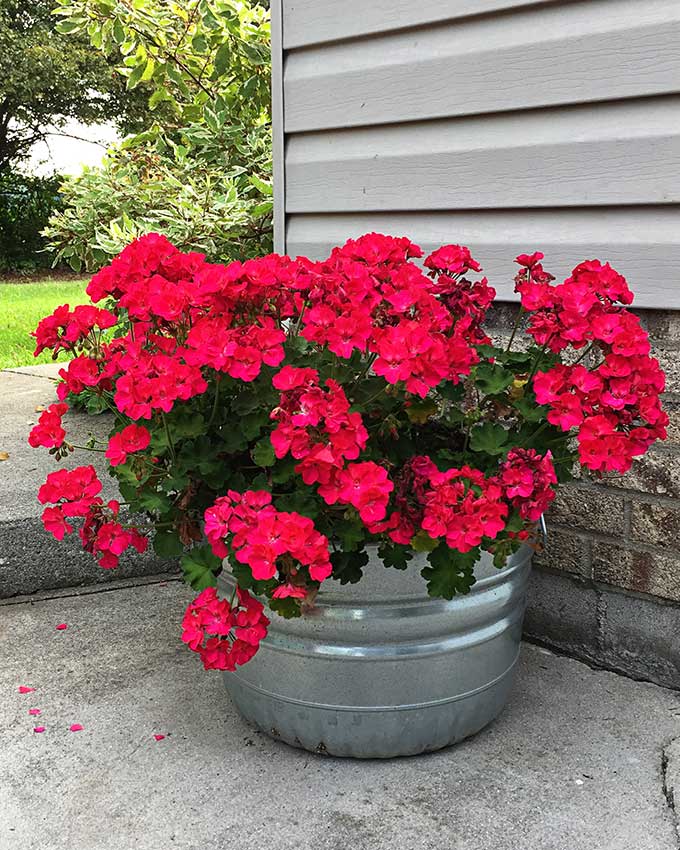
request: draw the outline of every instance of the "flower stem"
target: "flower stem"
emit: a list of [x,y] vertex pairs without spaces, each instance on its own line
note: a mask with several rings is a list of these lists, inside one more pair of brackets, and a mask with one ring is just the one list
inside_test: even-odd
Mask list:
[[166,416],[162,411],[161,416],[163,423],[170,453],[173,462],[177,461],[176,460],[176,455],[169,428]]
[[216,417],[218,407],[220,386],[221,382],[219,375],[216,379],[215,396],[214,400],[211,414],[207,424],[206,429],[210,429]]
[[515,320],[509,341],[505,350],[506,354],[510,352],[511,348],[523,316],[525,309],[521,304]]
[[532,379],[535,375],[538,370],[540,363],[548,348],[550,342],[552,338],[552,336],[547,339],[540,352],[532,366],[531,370],[527,378],[527,384],[529,384]]
[[382,394],[386,391],[386,387],[387,386],[383,387],[376,393],[368,399],[360,403],[363,405],[367,405],[374,401],[376,399]]
[[367,359],[366,365],[365,367],[356,379],[354,383],[356,385],[365,378],[376,359],[377,361],[378,354],[371,354]]
[[592,343],[588,346],[587,346],[583,352],[571,365],[576,365],[582,361],[592,350],[594,348],[594,344]]
[[547,421],[544,421],[530,437],[531,442],[551,424]]

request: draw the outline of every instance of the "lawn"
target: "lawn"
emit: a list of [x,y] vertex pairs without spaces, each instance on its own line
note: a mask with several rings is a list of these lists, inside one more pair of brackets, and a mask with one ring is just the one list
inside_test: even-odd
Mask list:
[[50,362],[51,356],[48,351],[37,358],[32,357],[36,342],[30,335],[42,318],[52,313],[57,306],[68,303],[71,307],[90,302],[84,291],[88,281],[67,280],[24,283],[0,283],[0,369],[37,363]]

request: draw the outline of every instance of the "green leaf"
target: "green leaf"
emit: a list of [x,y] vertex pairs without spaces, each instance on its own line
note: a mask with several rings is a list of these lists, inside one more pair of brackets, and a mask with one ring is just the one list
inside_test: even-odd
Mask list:
[[333,567],[333,578],[339,580],[343,585],[349,583],[357,583],[363,577],[363,569],[369,561],[369,555],[364,551],[356,551],[352,552],[340,551],[332,552],[330,558]]
[[360,520],[344,519],[333,524],[333,537],[339,541],[344,551],[348,552],[357,550],[366,538],[366,528]]
[[521,369],[527,373],[534,360],[534,354],[532,351],[512,352],[504,352],[501,357],[502,361],[509,366],[513,367],[517,370]]
[[192,48],[199,54],[205,54],[208,50],[208,43],[206,39],[201,33],[195,35],[192,39],[191,44]]
[[179,557],[184,552],[184,546],[181,541],[177,532],[169,530],[164,531],[158,531],[155,536],[153,544],[156,554],[165,559],[173,559]]
[[181,562],[184,579],[194,590],[202,590],[211,586],[216,586],[216,577],[222,568],[221,559],[214,555],[209,546],[196,547],[182,557]]
[[184,470],[175,468],[170,472],[169,476],[164,479],[163,484],[164,488],[168,491],[181,491],[189,484],[190,478],[189,474]]
[[131,90],[137,86],[141,80],[147,65],[147,62],[141,62],[136,65],[127,79],[127,88]]
[[508,557],[510,553],[508,544],[512,541],[505,541],[506,545],[500,546],[497,548],[493,554],[493,564],[498,569],[502,569],[506,565]]
[[137,495],[137,500],[143,509],[151,513],[163,514],[170,510],[172,506],[170,499],[164,494],[151,490],[145,490]]
[[[121,495],[126,502],[134,503],[137,497],[137,490],[135,485],[128,482],[118,480],[120,481],[118,485]],[[118,473],[122,467],[115,467],[115,477],[118,478]]]
[[523,396],[513,401],[513,405],[525,420],[529,422],[540,422],[545,420],[549,407],[546,405],[539,405],[533,394]]
[[431,566],[423,568],[421,572],[427,583],[428,592],[429,596],[451,599],[458,594],[467,594],[475,582],[474,571],[474,566],[480,554],[479,546],[466,553],[461,553],[448,547],[443,543],[427,556]]
[[417,424],[424,424],[427,420],[438,412],[438,407],[434,400],[430,398],[413,400],[406,409],[407,416],[410,421]]
[[292,619],[301,616],[300,600],[288,597],[287,598],[277,599],[271,599],[268,603],[269,608],[285,619]]
[[298,461],[291,457],[287,457],[277,461],[271,474],[271,481],[275,484],[280,484],[287,483],[295,474],[294,468]]
[[267,215],[272,212],[273,208],[273,204],[270,200],[262,203],[258,204],[252,208],[251,212],[252,216],[256,218]]
[[67,34],[75,32],[83,28],[83,19],[67,19],[59,22],[55,27],[56,31],[62,34]]
[[411,540],[411,546],[415,552],[432,552],[439,544],[438,540],[431,538],[424,530],[420,530]]
[[214,58],[214,64],[215,74],[219,76],[223,75],[227,69],[231,58],[231,47],[229,43],[225,41],[218,49]]
[[525,524],[525,520],[521,516],[518,511],[513,509],[509,517],[506,522],[505,531],[518,532],[524,528]]
[[154,59],[150,58],[147,61],[146,65],[140,79],[141,82],[147,82],[152,79],[156,66]]
[[187,410],[180,408],[176,408],[171,414],[167,415],[168,427],[174,443],[184,439],[190,439],[198,437],[205,433],[205,420],[203,415],[197,412],[193,413]]
[[320,507],[318,498],[310,492],[298,490],[292,493],[276,497],[275,502],[275,507],[279,510],[290,512],[296,512],[315,520],[319,513]]
[[382,544],[378,550],[378,554],[385,566],[401,570],[407,569],[409,561],[414,557],[408,547],[402,546],[395,544]]
[[502,359],[504,353],[502,349],[491,344],[480,344],[475,346],[476,350],[483,359],[487,360],[491,358],[496,359],[494,360]]
[[276,461],[274,450],[268,435],[259,441],[255,446],[252,452],[252,458],[256,465],[263,467],[270,467],[274,465]]
[[247,449],[248,441],[242,432],[233,427],[230,428],[225,426],[220,429],[219,434],[222,447],[227,454],[235,454]]
[[249,182],[259,190],[263,194],[269,196],[273,196],[273,186],[271,182],[266,182],[255,175],[249,175]]
[[513,383],[515,377],[513,372],[507,370],[498,364],[482,363],[475,368],[474,373],[474,381],[477,387],[486,395],[492,395],[500,393]]
[[452,381],[444,381],[436,387],[436,392],[442,397],[450,401],[455,402],[459,401],[464,397],[465,389],[463,383],[454,384]]
[[506,450],[510,434],[500,423],[486,422],[481,425],[473,428],[470,433],[470,446],[473,451],[478,452],[482,452],[493,456],[503,454]]
[[206,106],[204,112],[204,116],[206,123],[211,130],[215,133],[217,133],[219,129],[219,122],[216,114],[210,108]]
[[116,43],[121,44],[125,41],[125,31],[121,22],[119,19],[115,19],[113,26],[113,36]]
[[150,110],[156,109],[159,104],[170,99],[168,93],[164,89],[160,88],[154,91],[149,99],[148,105]]
[[247,440],[251,440],[259,436],[262,428],[270,422],[269,415],[265,409],[261,411],[252,413],[242,417],[239,424],[241,432]]

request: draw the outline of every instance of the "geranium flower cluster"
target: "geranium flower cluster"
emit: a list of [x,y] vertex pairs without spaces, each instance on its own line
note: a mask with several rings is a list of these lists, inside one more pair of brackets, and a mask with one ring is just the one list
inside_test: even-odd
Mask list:
[[538,521],[548,508],[554,499],[557,479],[550,451],[542,456],[532,449],[515,448],[509,452],[505,461],[501,464],[498,479],[504,496],[518,511],[521,517],[532,522]]
[[489,344],[491,340],[482,328],[487,312],[494,300],[496,293],[485,277],[472,283],[463,276],[470,271],[481,272],[481,266],[472,257],[468,248],[451,244],[434,251],[423,263],[430,270],[428,275],[435,280],[434,293],[438,296],[455,318],[458,331],[463,334],[467,340],[477,344]]
[[653,442],[666,436],[667,415],[662,409],[659,397],[664,388],[664,376],[657,360],[651,357],[649,340],[637,317],[616,304],[631,304],[632,296],[624,278],[608,265],[593,261],[581,263],[564,283],[554,287],[540,264],[541,253],[517,259],[525,267],[518,277],[517,288],[521,294],[523,307],[530,312],[528,331],[538,344],[558,353],[570,346],[577,350],[589,345],[597,365],[589,368],[578,362],[572,365],[559,364],[534,376],[533,385],[538,403],[549,405],[548,421],[565,431],[577,429],[580,462],[591,470],[627,472],[634,457],[643,454]]
[[393,511],[385,522],[372,524],[369,529],[376,534],[386,533],[395,542],[407,546],[422,529],[432,539],[443,539],[450,548],[465,553],[480,545],[485,537],[492,540],[504,529],[510,506],[516,508],[523,519],[536,522],[547,509],[554,498],[557,480],[550,452],[541,457],[535,450],[513,449],[499,468],[498,474],[489,476],[468,466],[441,471],[428,456],[413,457],[403,468],[398,481]]
[[[456,282],[451,276],[447,299],[437,297],[443,290],[441,281],[435,284],[408,259],[422,256],[422,251],[408,240],[369,234],[334,250],[328,260],[316,266],[307,295],[310,305],[304,314],[301,335],[310,341],[323,345],[340,358],[349,358],[355,350],[371,355],[373,372],[392,384],[403,382],[407,391],[422,397],[444,380],[456,382],[469,373],[478,356],[472,344],[477,341],[475,333],[469,335],[470,326],[478,326],[478,315],[470,322],[460,322],[462,302],[476,303],[481,316],[493,299],[493,291],[461,284],[455,297]],[[474,261],[458,272],[475,267]]]
[[368,433],[358,412],[350,412],[350,406],[342,387],[331,378],[326,381],[326,392],[319,385],[319,375],[316,370],[286,366],[273,377],[273,386],[282,391],[279,404],[270,417],[278,423],[270,437],[277,457],[282,459],[289,451],[299,462],[295,468],[307,485],[318,485],[318,492],[327,504],[333,505],[339,502],[356,508],[364,522],[371,523],[384,518],[389,495],[393,487],[385,469],[371,461],[346,464],[346,461],[356,459],[367,444]]
[[150,444],[151,436],[149,431],[145,427],[133,424],[127,426],[110,438],[105,454],[111,466],[117,466],[126,463],[129,455],[145,450]]
[[77,345],[81,344],[95,332],[109,329],[117,323],[117,318],[115,314],[107,310],[88,305],[77,306],[72,312],[66,304],[57,308],[52,315],[41,320],[34,334],[37,343],[35,353],[35,357],[47,349],[51,349],[55,355],[61,350],[74,350]]
[[[280,575],[282,588],[276,593],[276,597],[295,596],[306,597],[305,583],[307,574],[313,582],[323,582],[332,572],[327,538],[316,530],[312,520],[295,512],[278,511],[272,504],[272,495],[267,491],[247,491],[241,494],[232,491],[220,498],[205,513],[205,533],[215,555],[225,559],[231,551],[239,562],[248,565],[254,579],[264,582]],[[304,567],[306,571],[301,573],[300,567]]]
[[264,605],[244,590],[237,587],[237,604],[232,606],[228,600],[219,598],[214,587],[208,587],[187,607],[182,623],[182,640],[193,651],[198,653],[206,669],[233,671],[239,666],[248,662],[256,653],[262,640],[266,635],[270,620],[264,615]]
[[107,569],[117,567],[120,555],[131,546],[141,553],[147,549],[148,539],[133,528],[127,529],[119,522],[120,504],[113,499],[105,505],[99,495],[102,485],[93,466],[82,466],[71,470],[63,469],[50,473],[38,493],[39,503],[48,505],[42,513],[43,526],[59,541],[75,530],[68,520],[74,518],[85,518],[79,533],[84,549],[96,556],[101,566]]
[[52,404],[40,414],[38,423],[33,427],[29,435],[28,442],[33,447],[60,448],[63,444],[66,436],[66,432],[62,424],[62,419],[68,410],[68,405],[64,403]]
[[[365,546],[382,544],[386,563],[405,564],[400,547],[431,552],[425,577],[431,593],[463,592],[470,582],[454,582],[445,570],[467,569],[483,548],[500,562],[530,536],[575,459],[596,472],[628,470],[633,458],[664,437],[667,417],[659,403],[665,380],[638,319],[624,308],[633,300],[624,277],[596,259],[579,264],[562,284],[543,268],[541,252],[520,255],[516,287],[522,301],[521,321],[506,348],[494,346],[483,326],[495,294],[467,247],[447,244],[427,255],[407,238],[372,233],[346,242],[321,261],[273,255],[227,265],[208,263],[202,254],[181,252],[160,234],[149,234],[135,241],[89,282],[88,295],[100,306],[60,307],[36,328],[36,351],[68,352],[56,403],[44,410],[29,437],[30,445],[47,447],[58,461],[72,451],[63,423],[67,395],[90,392],[115,414],[115,427],[100,448],[133,516],[143,513],[156,528],[155,551],[172,558],[181,550],[185,577],[201,594],[186,610],[182,637],[210,669],[231,670],[253,657],[268,625],[262,603],[245,591],[254,584],[276,610],[291,616],[307,608],[330,575],[352,581],[360,570]],[[83,547],[110,569],[129,548],[143,551],[149,541],[141,526],[123,521],[118,501],[104,502],[93,466],[53,472],[39,492],[45,528],[60,540],[78,528]],[[241,584],[235,603],[220,599],[216,590],[221,570],[231,567]],[[526,329],[530,344],[513,352],[512,340]]]

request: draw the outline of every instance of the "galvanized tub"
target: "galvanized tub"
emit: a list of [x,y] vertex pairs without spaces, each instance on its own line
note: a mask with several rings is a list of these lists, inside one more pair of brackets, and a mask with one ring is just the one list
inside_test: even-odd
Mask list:
[[[346,757],[377,758],[411,755],[443,748],[478,732],[500,713],[508,696],[519,651],[532,549],[525,545],[501,571],[494,567],[486,553],[475,568],[477,580],[470,593],[450,601],[428,598],[420,570],[427,564],[424,556],[416,555],[405,572],[385,567],[374,552],[359,584],[344,586],[329,580],[320,592],[313,610],[301,618],[286,620],[268,611],[272,625],[255,658],[233,673],[225,673],[226,687],[242,716],[273,737],[314,752]],[[221,580],[225,594],[233,589],[233,578],[227,574]]]

